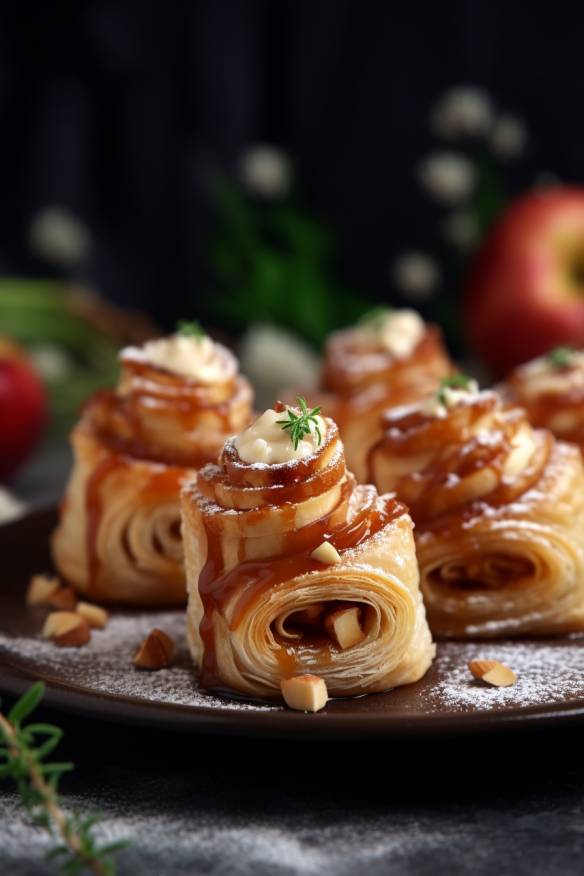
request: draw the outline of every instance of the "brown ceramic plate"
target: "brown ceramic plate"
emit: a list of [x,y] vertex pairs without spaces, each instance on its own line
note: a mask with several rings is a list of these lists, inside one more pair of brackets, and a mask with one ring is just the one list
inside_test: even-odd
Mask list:
[[[361,738],[369,736],[430,735],[461,733],[584,720],[584,638],[486,643],[447,643],[440,645],[434,666],[421,682],[388,693],[361,698],[332,701],[321,714],[307,715],[264,704],[208,697],[197,688],[185,648],[181,645],[176,667],[156,673],[142,673],[131,665],[132,652],[148,630],[159,625],[182,641],[183,620],[181,611],[114,612],[105,632],[94,632],[90,645],[80,649],[60,649],[38,637],[45,611],[25,606],[24,595],[30,574],[50,569],[48,538],[55,521],[55,510],[38,511],[17,522],[0,528],[0,689],[7,694],[20,694],[35,679],[42,679],[47,687],[45,703],[94,717],[179,730],[271,737],[332,737]],[[474,681],[466,668],[468,660],[477,656],[498,658],[515,668],[519,681],[513,688],[493,689]]]

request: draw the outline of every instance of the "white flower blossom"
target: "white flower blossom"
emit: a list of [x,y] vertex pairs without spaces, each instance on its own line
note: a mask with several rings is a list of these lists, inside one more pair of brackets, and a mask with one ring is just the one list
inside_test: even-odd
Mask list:
[[393,263],[392,272],[394,283],[406,298],[412,301],[422,301],[430,297],[435,290],[440,280],[440,273],[438,265],[434,259],[421,252],[411,252],[400,255]]
[[43,378],[48,381],[65,379],[70,373],[72,364],[68,355],[58,347],[51,345],[43,345],[35,348],[30,351],[30,355],[37,369]]
[[14,495],[4,488],[0,487],[0,525],[15,520],[24,515],[26,508],[25,504],[15,497]]
[[525,146],[528,137],[526,129],[522,122],[515,116],[508,114],[502,114],[496,121],[490,136],[490,141],[491,147],[494,153],[502,158],[514,158],[521,154]]
[[475,217],[468,211],[460,210],[452,213],[444,218],[441,225],[443,235],[445,239],[458,248],[462,250],[469,250],[478,239],[479,230]]
[[309,388],[316,385],[320,365],[318,356],[305,342],[289,331],[273,325],[257,323],[250,326],[242,338],[239,349],[239,355],[241,370],[251,380],[256,392],[256,405],[260,408],[271,405],[280,392],[286,388],[295,387]]
[[444,204],[451,205],[457,204],[469,196],[475,184],[476,176],[475,166],[469,159],[462,155],[452,152],[440,152],[428,156],[420,165],[418,169],[418,178],[421,185],[438,201]]
[[38,256],[60,265],[72,265],[82,260],[88,253],[90,242],[90,235],[85,225],[67,209],[59,206],[47,206],[39,211],[32,219],[28,232],[29,248]]
[[453,139],[466,136],[483,136],[490,130],[493,120],[493,110],[491,98],[484,90],[471,86],[457,86],[444,94],[437,103],[431,115],[431,127],[435,134],[446,139]]
[[240,165],[240,178],[242,182],[252,193],[265,198],[282,198],[288,194],[291,184],[292,172],[288,157],[280,149],[267,145],[258,145],[248,150],[242,157]]

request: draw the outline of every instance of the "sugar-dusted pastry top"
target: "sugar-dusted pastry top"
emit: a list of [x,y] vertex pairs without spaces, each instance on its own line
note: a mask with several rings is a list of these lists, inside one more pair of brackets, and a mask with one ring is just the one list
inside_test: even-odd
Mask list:
[[234,439],[234,446],[243,462],[254,464],[277,464],[305,458],[314,454],[326,436],[326,425],[324,419],[317,415],[307,422],[308,430],[299,440],[295,446],[288,433],[281,427],[286,421],[286,412],[294,409],[288,406],[282,411],[268,409],[253,423]]
[[533,430],[522,409],[505,404],[499,394],[493,391],[479,391],[473,381],[466,386],[443,388],[433,399],[388,411],[384,418],[384,435],[371,451],[369,460],[373,482],[381,489],[395,489],[399,497],[407,503],[417,524],[426,522],[479,501],[493,505],[509,502],[526,491],[539,477],[548,457],[552,437],[549,433]]
[[[205,687],[280,697],[280,680],[309,670],[324,678],[332,695],[351,695],[381,690],[419,678],[426,670],[434,653],[419,593],[411,520],[404,505],[392,496],[380,496],[372,485],[358,485],[345,465],[344,450],[335,421],[299,406],[290,408],[281,404],[263,414],[251,428],[228,440],[217,463],[206,465],[182,492],[183,528],[190,596],[187,626],[191,647]],[[270,447],[280,447],[276,427],[289,445],[305,440],[311,453],[278,452],[271,462],[257,463],[252,442],[262,440]],[[304,419],[304,435],[287,427],[291,415]],[[315,417],[309,429],[307,416]]]
[[[181,483],[207,462],[214,461],[228,436],[245,428],[251,419],[252,391],[246,380],[237,373],[237,362],[230,352],[197,331],[197,335],[176,335],[121,352],[122,371],[116,389],[100,392],[88,402],[72,435],[74,464],[61,514],[61,520],[53,538],[53,553],[60,572],[79,589],[104,601],[140,604],[183,603],[185,590],[179,502]],[[189,376],[178,372],[187,368],[186,359],[191,363]]]
[[419,397],[418,386],[424,395],[424,387],[429,381],[432,388],[440,377],[450,372],[451,366],[442,344],[439,331],[436,327],[426,325],[417,312],[409,309],[398,310],[380,309],[353,327],[334,333],[328,340],[325,351],[325,363],[322,379],[322,388],[346,397],[363,391],[373,385],[383,385],[387,394],[396,397],[397,402],[406,400],[412,391],[415,398]]
[[141,347],[128,347],[120,353],[122,369],[116,390],[98,393],[85,407],[83,421],[108,447],[138,458],[197,468],[210,460],[215,459],[227,436],[245,427],[249,422],[251,414],[252,392],[248,382],[238,372],[238,362],[229,350],[204,335],[176,335],[148,342]]
[[500,388],[503,395],[510,400],[524,407],[532,424],[548,428],[561,438],[584,446],[584,351],[560,347],[545,355],[519,366],[510,373]]

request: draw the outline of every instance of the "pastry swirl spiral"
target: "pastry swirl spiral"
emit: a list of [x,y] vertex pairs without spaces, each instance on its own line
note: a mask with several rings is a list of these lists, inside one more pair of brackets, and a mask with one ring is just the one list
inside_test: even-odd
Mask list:
[[[271,698],[279,695],[281,678],[308,671],[323,677],[332,696],[359,694],[383,690],[419,679],[429,667],[434,652],[419,591],[411,521],[404,506],[389,496],[379,496],[373,486],[359,486],[346,468],[343,447],[335,422],[325,418],[326,434],[313,455],[274,465],[247,463],[240,458],[235,439],[227,440],[218,465],[207,465],[200,471],[196,483],[185,486],[182,493],[183,530],[189,599],[187,626],[192,653],[205,687]],[[356,607],[360,629],[359,642],[343,649],[327,630],[327,617]],[[338,551],[338,562],[328,565],[313,557],[312,552],[326,541]]]
[[228,350],[213,343],[220,378],[204,384],[151,363],[138,350],[130,348],[121,354],[122,370],[117,390],[100,392],[88,402],[72,435],[74,466],[62,505],[60,519],[52,541],[54,559],[59,572],[80,591],[99,601],[150,605],[183,603],[186,598],[180,523],[179,496],[182,481],[210,460],[216,459],[227,435],[243,427],[250,420],[252,395],[248,382],[237,373],[237,362]]
[[578,449],[557,441],[549,431],[532,429],[523,410],[507,405],[496,392],[481,392],[459,401],[439,416],[427,412],[422,404],[386,413],[383,437],[372,450],[369,457],[371,477],[381,490],[394,490],[410,509],[416,526],[416,540],[422,588],[431,628],[437,636],[486,637],[526,633],[544,634],[584,628],[584,473]]
[[366,460],[368,450],[381,436],[381,414],[388,408],[423,399],[435,391],[441,379],[454,371],[443,345],[438,327],[422,325],[422,334],[407,355],[397,356],[383,345],[376,333],[359,326],[332,334],[327,343],[321,383],[321,394],[311,394],[311,401],[322,406],[337,422],[344,444],[348,465],[360,481],[365,481],[367,476]]

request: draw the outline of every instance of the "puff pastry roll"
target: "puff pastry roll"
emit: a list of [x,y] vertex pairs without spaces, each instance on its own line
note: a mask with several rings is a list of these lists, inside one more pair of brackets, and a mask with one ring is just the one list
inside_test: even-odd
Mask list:
[[147,343],[142,348],[128,348],[121,352],[121,376],[116,390],[98,393],[87,405],[72,435],[74,463],[52,544],[54,560],[61,575],[82,592],[99,601],[148,605],[186,602],[180,522],[179,496],[182,480],[210,460],[216,460],[226,437],[244,426],[251,418],[252,393],[248,384],[238,373],[237,361],[228,350],[205,336],[179,334]]
[[556,440],[548,430],[533,430],[522,409],[505,404],[497,393],[470,386],[466,389],[444,389],[431,401],[386,413],[384,436],[369,454],[372,479],[382,490],[393,490],[409,506],[414,521],[422,590],[431,628],[438,637],[491,637],[514,634],[544,634],[584,629],[584,472],[578,448]]
[[418,680],[430,666],[434,651],[419,590],[411,520],[404,506],[390,496],[379,496],[373,486],[359,486],[346,468],[343,447],[334,421],[317,415],[296,448],[279,422],[302,412],[279,405],[265,412],[248,430],[226,442],[219,464],[203,467],[195,483],[185,486],[182,495],[183,531],[189,597],[187,627],[191,650],[204,687],[266,698],[279,697],[281,679],[308,672],[323,677],[332,696],[356,695],[385,690]]
[[326,344],[320,394],[311,393],[311,399],[322,406],[337,422],[345,448],[347,463],[359,481],[364,482],[367,476],[366,461],[368,450],[381,435],[380,415],[386,408],[415,401],[426,397],[435,391],[441,379],[453,371],[453,367],[443,346],[439,329],[434,326],[427,326],[414,310],[379,310],[356,326],[333,334]]
[[531,423],[535,426],[549,428],[558,438],[577,444],[580,448],[584,448],[584,351],[571,350],[565,347],[558,347],[545,356],[537,358],[514,369],[499,388],[505,398],[524,407]]

